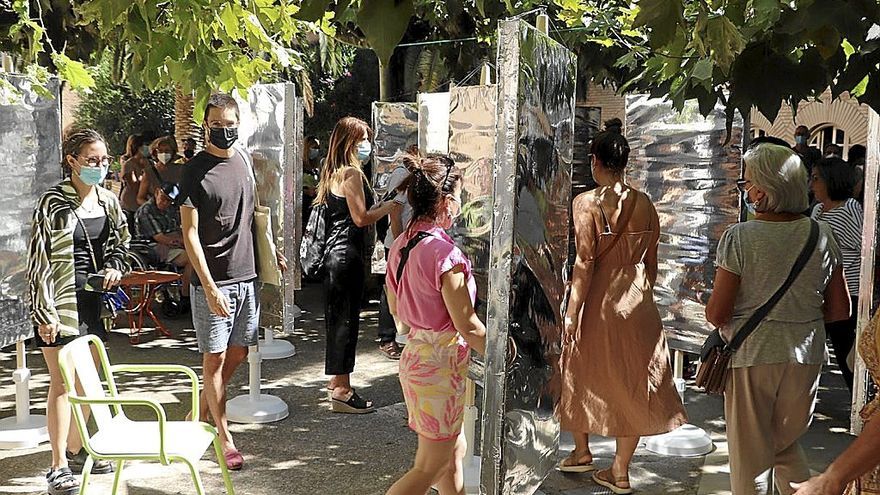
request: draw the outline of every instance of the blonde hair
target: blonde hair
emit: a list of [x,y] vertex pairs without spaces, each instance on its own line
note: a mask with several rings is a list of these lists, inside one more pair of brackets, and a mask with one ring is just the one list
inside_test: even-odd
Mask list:
[[759,202],[758,211],[781,213],[802,213],[809,207],[808,184],[809,179],[806,168],[803,164],[799,155],[789,148],[774,144],[764,143],[758,145],[746,153],[744,157],[745,166],[749,172],[751,183],[760,188],[767,196]]
[[324,204],[333,179],[337,172],[347,167],[352,167],[361,172],[361,165],[357,155],[357,148],[366,133],[368,139],[372,139],[372,131],[367,123],[360,119],[353,117],[344,117],[338,121],[330,136],[327,155],[320,174],[320,179],[315,200],[315,204]]

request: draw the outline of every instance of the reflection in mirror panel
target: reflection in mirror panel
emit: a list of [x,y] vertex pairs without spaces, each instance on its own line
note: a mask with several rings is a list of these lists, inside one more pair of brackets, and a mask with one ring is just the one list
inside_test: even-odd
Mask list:
[[[297,104],[293,84],[287,83],[255,85],[249,89],[247,101],[238,101],[241,112],[241,122],[239,128],[239,141],[251,155],[260,203],[270,208],[276,245],[286,252],[298,252],[294,245],[301,214],[298,209],[301,204],[301,187],[295,187],[295,180],[302,172],[301,153],[301,124],[297,124]],[[293,292],[296,286],[296,270],[291,270],[281,278],[284,287],[263,284],[261,292],[261,327],[279,327],[286,331],[294,330],[294,319]]]
[[654,203],[660,219],[661,237],[658,280],[655,285],[655,299],[660,310],[670,347],[696,354],[712,327],[705,319],[705,305],[713,286],[715,253],[719,239],[728,226],[740,220],[740,198],[735,184],[741,175],[743,123],[738,113],[728,140],[724,107],[716,107],[708,117],[701,117],[696,101],[688,101],[681,112],[675,111],[670,102],[641,95],[627,96],[626,136],[632,151],[629,158],[628,177],[633,186],[647,193]]
[[497,142],[488,297],[488,336],[483,421],[481,486],[485,494],[534,494],[554,463],[560,429],[553,413],[558,394],[557,360],[560,352],[561,314],[567,268],[574,121],[575,61],[571,52],[522,21],[505,21],[500,24]]
[[492,176],[495,160],[496,131],[495,127],[497,88],[493,85],[486,86],[456,87],[450,91],[449,121],[449,154],[463,175],[462,196],[462,213],[450,231],[457,244],[472,262],[478,293],[477,311],[482,321],[486,321],[485,304],[488,282],[490,234],[492,223]]
[[49,188],[61,180],[61,132],[60,85],[57,79],[51,79],[44,85],[53,96],[48,98],[33,91],[27,79],[3,73],[0,77],[13,85],[22,95],[21,99],[9,104],[0,104],[0,183],[4,184],[0,198],[0,209],[3,213],[0,223],[0,347],[7,346],[34,334],[29,314],[30,298],[28,294],[27,257],[33,214],[38,198]]
[[417,103],[387,102],[374,102],[372,106],[372,124],[374,136],[372,166],[372,179],[376,193],[381,197],[385,192],[390,173],[396,165],[396,160],[409,146],[418,144],[418,127],[419,121]]

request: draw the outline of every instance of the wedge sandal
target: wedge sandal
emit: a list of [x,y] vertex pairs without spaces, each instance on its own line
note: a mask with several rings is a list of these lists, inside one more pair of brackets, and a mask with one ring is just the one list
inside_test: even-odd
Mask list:
[[352,391],[351,396],[345,401],[331,397],[331,411],[336,413],[353,414],[365,414],[375,412],[371,401],[367,401],[362,398],[353,390]]

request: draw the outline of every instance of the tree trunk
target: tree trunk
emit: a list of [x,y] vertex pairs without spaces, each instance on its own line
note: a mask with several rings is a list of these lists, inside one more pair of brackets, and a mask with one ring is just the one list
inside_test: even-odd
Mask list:
[[175,136],[180,150],[183,150],[183,143],[187,138],[191,138],[195,139],[199,148],[203,148],[204,133],[199,123],[195,122],[193,119],[194,99],[192,94],[184,94],[179,87],[175,89]]
[[390,67],[384,67],[380,61],[379,68],[379,101],[384,102],[388,101],[390,94],[391,76],[391,72]]

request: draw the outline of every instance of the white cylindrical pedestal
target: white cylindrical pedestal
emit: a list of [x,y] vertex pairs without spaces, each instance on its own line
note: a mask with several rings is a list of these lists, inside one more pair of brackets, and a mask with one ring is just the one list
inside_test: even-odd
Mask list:
[[30,415],[30,400],[29,389],[30,371],[26,366],[25,344],[22,340],[16,343],[17,368],[13,373],[13,380],[15,384],[16,415],[11,417],[0,420],[0,449],[20,449],[33,448],[48,440],[47,420],[45,416]]
[[274,331],[270,328],[264,328],[264,338],[258,342],[259,352],[263,359],[282,359],[294,356],[296,353],[295,346],[289,341],[281,339],[274,339]]
[[282,420],[288,416],[288,408],[284,401],[277,397],[260,393],[261,367],[262,359],[258,345],[249,346],[249,393],[229,400],[226,405],[228,421],[239,423],[267,423]]
[[475,443],[476,424],[478,413],[478,409],[475,405],[475,397],[476,387],[474,382],[470,378],[466,378],[466,392],[462,433],[464,434],[467,445],[465,456],[463,460],[464,478],[464,483],[465,493],[469,495],[480,495],[480,457],[473,455]]

